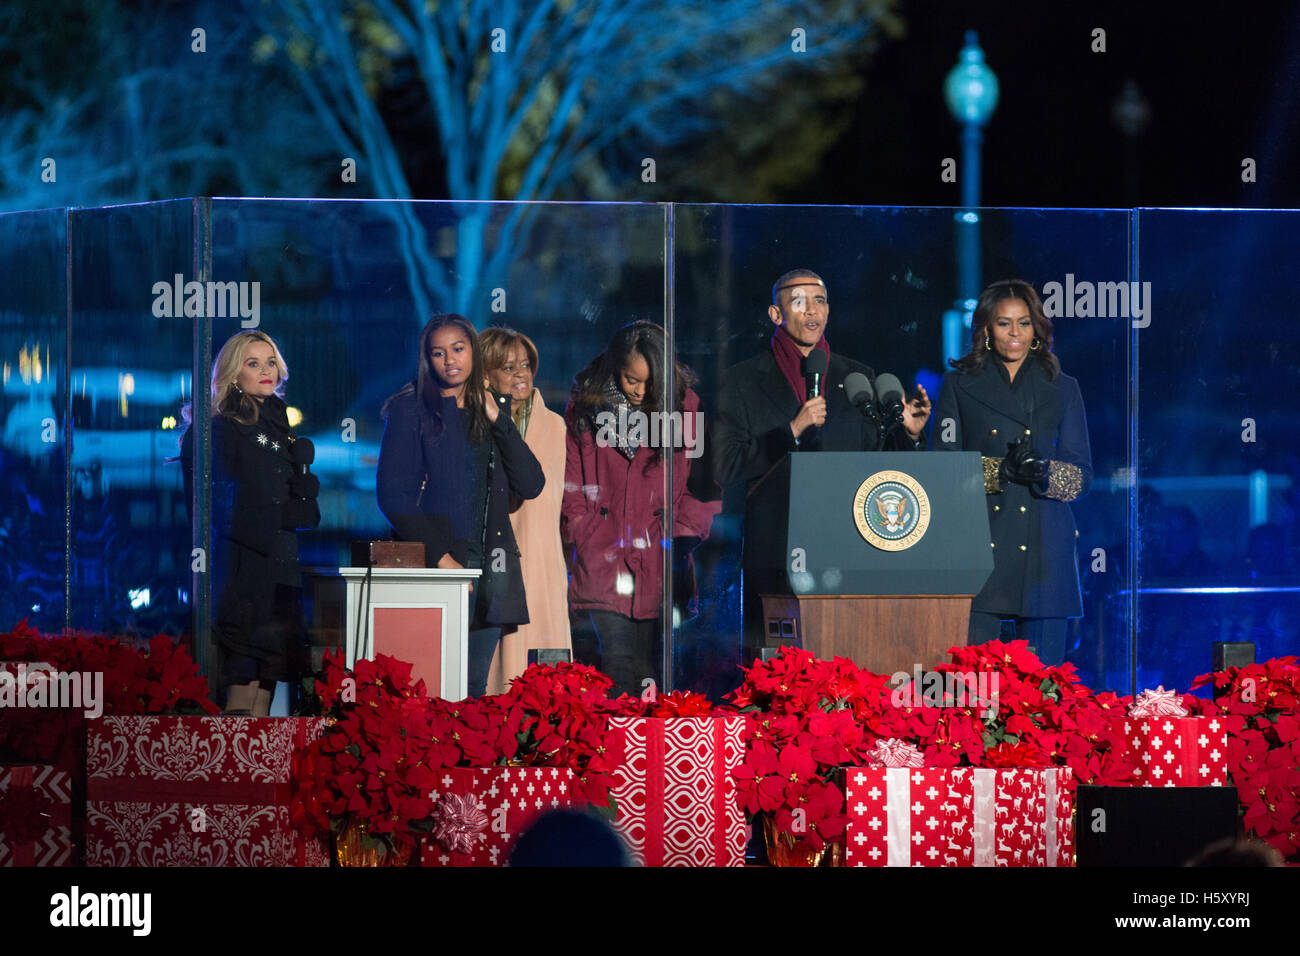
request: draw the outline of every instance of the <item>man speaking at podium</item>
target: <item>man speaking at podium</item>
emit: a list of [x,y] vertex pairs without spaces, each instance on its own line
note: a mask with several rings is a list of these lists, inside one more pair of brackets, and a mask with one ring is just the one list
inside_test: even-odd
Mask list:
[[[775,327],[768,349],[724,372],[712,449],[716,479],[725,486],[744,477],[747,493],[788,453],[811,451],[920,450],[931,407],[924,388],[918,385],[916,397],[904,402],[901,387],[877,401],[871,384],[880,385],[870,367],[831,352],[824,334],[829,315],[828,293],[822,278],[808,269],[796,269],[783,274],[774,285],[768,314]],[[747,646],[763,643],[761,605],[755,587],[747,582],[743,601]],[[746,538],[752,521],[764,519],[746,509]]]
[[788,453],[799,451],[919,450],[923,447],[922,434],[930,414],[930,402],[923,387],[918,386],[917,396],[904,404],[901,425],[888,434],[881,449],[879,420],[851,404],[844,380],[855,371],[874,384],[876,375],[868,366],[831,352],[824,334],[829,315],[828,293],[824,281],[809,269],[796,269],[782,275],[775,283],[768,314],[775,327],[768,349],[724,372],[713,444],[716,478],[724,485],[744,477],[748,490]]

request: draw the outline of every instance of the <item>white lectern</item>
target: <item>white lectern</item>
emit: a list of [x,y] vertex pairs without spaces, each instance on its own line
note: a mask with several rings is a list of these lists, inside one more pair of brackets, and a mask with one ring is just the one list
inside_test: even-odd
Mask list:
[[345,567],[336,569],[312,569],[313,576],[339,576],[346,582],[345,630],[346,663],[351,668],[358,659],[372,659],[377,653],[412,662],[412,680],[424,679],[429,695],[455,701],[467,696],[467,636],[471,618],[470,587],[482,573],[477,569],[373,568]]

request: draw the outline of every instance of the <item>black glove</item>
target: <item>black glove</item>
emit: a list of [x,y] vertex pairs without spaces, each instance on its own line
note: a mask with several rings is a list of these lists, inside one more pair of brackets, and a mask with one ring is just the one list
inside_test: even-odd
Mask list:
[[1046,487],[1050,470],[1050,461],[1039,453],[1025,437],[1016,443],[1008,445],[1008,452],[999,469],[999,476],[1001,480],[1032,486],[1041,490]]
[[1007,450],[999,465],[998,476],[999,482],[1004,485],[1018,481],[1018,465],[1023,446],[1021,443],[1008,443]]
[[306,498],[291,498],[281,506],[282,516],[281,528],[290,531],[309,531],[315,529],[320,521],[320,513],[316,501]]
[[314,474],[295,474],[290,478],[288,486],[290,494],[296,498],[313,499],[318,497],[320,489],[319,479]]

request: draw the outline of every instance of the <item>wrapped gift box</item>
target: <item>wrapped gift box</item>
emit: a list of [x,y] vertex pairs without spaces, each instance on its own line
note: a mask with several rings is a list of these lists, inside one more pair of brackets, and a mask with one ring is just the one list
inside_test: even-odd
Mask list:
[[293,753],[318,737],[327,721],[317,718],[126,716],[88,720],[86,862],[92,866],[327,866],[329,851],[322,840],[306,840],[291,826],[289,804]]
[[611,726],[625,729],[625,761],[615,772],[614,796],[619,810],[615,825],[636,864],[651,866],[743,866],[746,843],[746,820],[735,794],[734,771],[743,759],[743,717],[612,718]]
[[0,867],[54,867],[71,865],[73,846],[70,827],[70,773],[45,765],[0,765],[0,834]]
[[1067,768],[852,768],[846,773],[846,799],[849,821],[846,830],[846,866],[1067,866],[1072,864],[1070,772]]
[[1228,767],[1227,728],[1221,717],[1154,716],[1124,718],[1125,737],[1131,753],[1136,758],[1139,786],[1226,786],[1228,782]]
[[503,866],[515,841],[536,818],[550,810],[581,805],[573,790],[574,774],[567,768],[541,767],[489,767],[485,768],[447,768],[441,771],[440,786],[429,794],[435,805],[436,830],[422,841],[421,864],[425,866]]

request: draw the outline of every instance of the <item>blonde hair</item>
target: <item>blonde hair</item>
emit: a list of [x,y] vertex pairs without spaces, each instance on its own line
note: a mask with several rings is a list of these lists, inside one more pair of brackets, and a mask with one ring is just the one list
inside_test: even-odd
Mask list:
[[211,382],[211,407],[213,416],[221,414],[247,425],[255,423],[259,417],[257,403],[236,387],[236,381],[249,347],[256,342],[266,343],[272,348],[276,362],[279,376],[274,393],[282,399],[284,386],[289,376],[289,371],[277,345],[266,333],[256,330],[244,330],[232,336],[223,344],[214,361]]
[[509,351],[516,345],[522,344],[535,379],[538,375],[539,358],[537,349],[531,338],[516,330],[505,327],[490,327],[479,334],[479,345],[482,351],[483,372],[496,371],[504,366]]

